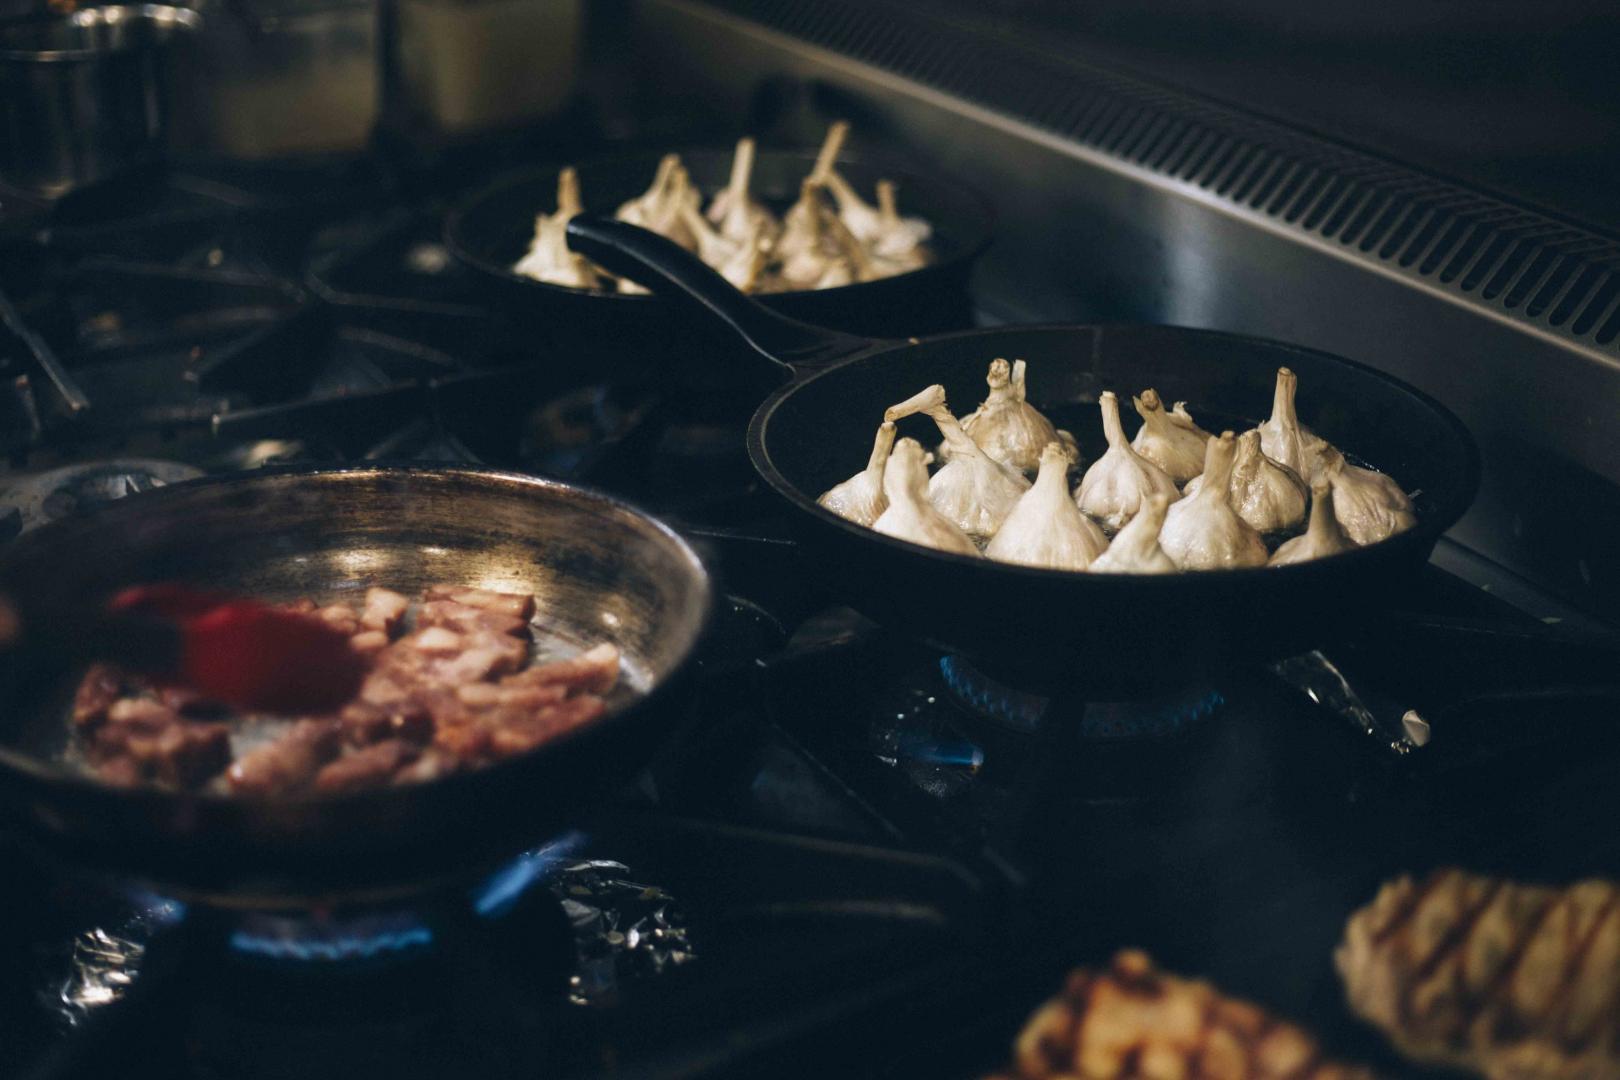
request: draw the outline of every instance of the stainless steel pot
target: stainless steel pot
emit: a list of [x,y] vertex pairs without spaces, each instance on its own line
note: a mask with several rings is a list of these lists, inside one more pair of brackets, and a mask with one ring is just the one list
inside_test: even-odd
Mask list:
[[88,8],[66,16],[29,17],[0,24],[0,178],[13,187],[53,196],[93,183],[132,166],[150,163],[162,157],[168,121],[173,44],[201,24],[201,16],[187,8],[147,4]]

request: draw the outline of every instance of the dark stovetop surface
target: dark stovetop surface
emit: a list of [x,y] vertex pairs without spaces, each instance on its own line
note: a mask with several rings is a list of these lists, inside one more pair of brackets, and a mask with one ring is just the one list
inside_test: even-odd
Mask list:
[[[450,460],[521,468],[615,489],[670,517],[706,550],[728,595],[719,631],[705,649],[699,700],[641,780],[568,837],[540,837],[526,859],[409,911],[332,913],[293,924],[222,918],[113,883],[82,880],[0,839],[0,1073],[69,1049],[115,1069],[137,1060],[155,1075],[671,1076],[974,1076],[1000,1061],[1017,1026],[1069,968],[1131,945],[1311,1025],[1344,1054],[1390,1065],[1386,1050],[1345,1015],[1328,957],[1345,918],[1385,877],[1451,863],[1549,881],[1620,870],[1613,743],[1603,708],[1564,699],[1456,702],[1517,683],[1571,683],[1591,674],[1591,654],[1540,641],[1540,625],[1437,570],[1402,612],[1326,650],[1379,712],[1416,708],[1435,723],[1434,752],[1395,762],[1341,718],[1260,669],[1141,704],[1046,702],[995,685],[961,663],[836,606],[800,558],[790,521],[757,487],[740,451],[743,417],[652,379],[605,382],[537,337],[512,334],[442,259],[435,223],[450,184],[350,164],[294,207],[254,202],[248,176],[230,197],[249,208],[117,227],[127,209],[91,208],[30,240],[0,278],[16,319],[2,356],[7,376],[10,469],[0,474],[0,531],[144,484],[100,478],[13,498],[45,469],[134,455],[219,471],[274,461]],[[41,340],[93,403],[73,416],[38,354]],[[180,210],[223,199],[220,188],[170,178]],[[121,996],[146,1010],[123,1026],[104,1002]]]

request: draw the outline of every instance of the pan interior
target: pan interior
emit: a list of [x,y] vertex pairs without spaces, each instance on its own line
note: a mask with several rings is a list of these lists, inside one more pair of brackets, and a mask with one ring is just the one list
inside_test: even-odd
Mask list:
[[[545,481],[464,470],[370,470],[272,474],[194,483],[116,503],[91,516],[25,537],[0,565],[0,578],[38,610],[54,604],[98,604],[119,587],[140,582],[183,581],[277,601],[308,597],[319,602],[358,600],[374,584],[416,597],[426,585],[445,583],[535,594],[537,654],[566,655],[608,640],[622,650],[624,689],[612,703],[619,705],[651,690],[685,658],[700,634],[707,603],[706,574],[688,547],[658,524],[611,500]],[[0,742],[42,760],[61,760],[69,743],[64,707],[70,685],[58,677],[50,686],[26,679],[27,693],[7,696],[13,710],[0,729]]]
[[[1277,368],[1287,365],[1299,375],[1298,410],[1301,422],[1344,451],[1349,458],[1388,473],[1414,496],[1421,528],[1448,528],[1466,508],[1473,465],[1467,437],[1428,401],[1392,379],[1328,355],[1277,343],[1212,332],[1153,326],[1001,328],[946,336],[877,352],[815,376],[777,401],[763,421],[760,433],[768,462],[800,496],[809,500],[863,468],[885,408],[936,382],[945,386],[952,411],[964,417],[986,396],[985,373],[992,358],[1026,359],[1029,400],[1080,440],[1085,468],[1106,449],[1095,402],[1105,389],[1118,393],[1128,436],[1138,425],[1129,397],[1153,386],[1167,403],[1183,400],[1200,424],[1211,431],[1248,428],[1269,415]],[[925,416],[902,420],[899,431],[932,448],[941,440],[936,427]]]

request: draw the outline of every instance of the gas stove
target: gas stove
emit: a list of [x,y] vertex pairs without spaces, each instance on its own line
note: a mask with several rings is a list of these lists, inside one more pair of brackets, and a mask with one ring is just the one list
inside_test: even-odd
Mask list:
[[655,376],[604,375],[488,306],[438,245],[438,220],[455,193],[486,175],[489,154],[472,164],[421,171],[373,160],[310,171],[163,176],[143,201],[73,203],[13,229],[0,294],[6,469],[0,473],[0,541],[93,503],[197,476],[287,462],[445,461],[535,472],[612,490],[667,518],[701,547],[726,593],[718,626],[701,656],[698,699],[643,776],[598,813],[457,890],[378,910],[223,913],[42,863],[29,851],[0,846],[2,1063],[70,1074],[135,1061],[163,1076],[798,1076],[974,1076],[999,1063],[1018,1024],[1071,967],[1130,944],[1307,1023],[1341,1054],[1390,1066],[1387,1050],[1345,1017],[1328,957],[1346,916],[1387,877],[1452,862],[1534,878],[1620,871],[1606,773],[1620,753],[1601,720],[1615,700],[1600,684],[1613,650],[1559,632],[1439,568],[1377,634],[1273,669],[1240,670],[1145,701],[1072,701],[1035,694],[840,605],[803,563],[789,518],[756,481],[741,448],[745,420]]

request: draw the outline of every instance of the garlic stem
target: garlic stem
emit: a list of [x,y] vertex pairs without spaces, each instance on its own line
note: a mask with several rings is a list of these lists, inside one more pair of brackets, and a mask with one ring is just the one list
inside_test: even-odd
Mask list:
[[814,166],[807,179],[819,185],[827,183],[835,162],[849,133],[850,127],[848,121],[840,120],[832,124],[818,153]]
[[927,412],[944,407],[946,403],[946,395],[943,385],[935,383],[902,402],[885,409],[884,419],[891,422],[916,413]]

